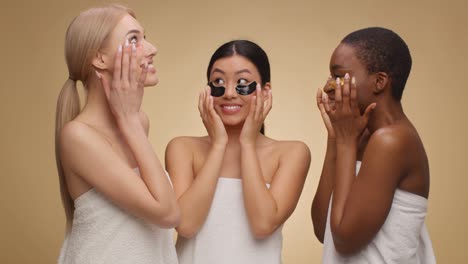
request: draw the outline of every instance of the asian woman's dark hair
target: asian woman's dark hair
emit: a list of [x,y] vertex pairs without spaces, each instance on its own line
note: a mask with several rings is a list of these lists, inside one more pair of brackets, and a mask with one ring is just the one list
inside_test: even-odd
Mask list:
[[[261,86],[263,87],[266,83],[270,82],[270,66],[267,54],[265,52],[262,48],[255,43],[247,40],[234,40],[224,44],[218,48],[212,56],[209,63],[207,71],[207,78],[209,82],[211,72],[213,65],[216,61],[220,59],[237,55],[244,57],[255,65],[260,75],[261,79]],[[260,132],[261,134],[265,134],[265,129],[263,123]]]

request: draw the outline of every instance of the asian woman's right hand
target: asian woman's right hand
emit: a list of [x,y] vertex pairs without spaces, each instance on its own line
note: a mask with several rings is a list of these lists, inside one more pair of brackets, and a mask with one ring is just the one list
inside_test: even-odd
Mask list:
[[137,57],[138,49],[134,44],[127,44],[120,46],[115,56],[114,68],[112,80],[110,80],[104,75],[97,73],[103,87],[110,108],[119,125],[126,120],[130,118],[136,118],[139,116],[144,90],[144,82],[146,78],[148,70],[148,65],[141,66],[142,70],[139,76]]
[[200,115],[210,137],[211,141],[213,145],[218,145],[225,146],[228,141],[228,136],[226,130],[222,121],[220,117],[216,112],[214,108],[213,102],[213,98],[210,93],[210,88],[208,85],[205,89],[200,92],[199,97],[199,102],[198,107]]

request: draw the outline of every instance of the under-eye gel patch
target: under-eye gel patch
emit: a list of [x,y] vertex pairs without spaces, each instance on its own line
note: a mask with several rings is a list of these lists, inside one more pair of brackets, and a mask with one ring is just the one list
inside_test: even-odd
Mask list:
[[[239,84],[235,87],[236,91],[239,95],[248,95],[253,93],[256,89],[257,84],[255,81],[251,83],[246,85]],[[218,97],[223,96],[225,92],[226,88],[223,86],[215,86],[212,81],[207,84],[210,86],[211,90],[211,96]]]

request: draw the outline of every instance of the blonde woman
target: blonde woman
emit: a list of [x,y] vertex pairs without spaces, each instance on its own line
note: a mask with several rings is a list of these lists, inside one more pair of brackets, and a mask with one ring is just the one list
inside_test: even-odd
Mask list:
[[[157,51],[155,47],[145,40],[144,31],[132,11],[122,6],[111,5],[100,8],[93,8],[83,12],[72,21],[66,34],[65,51],[69,77],[62,89],[57,104],[56,135],[56,157],[62,197],[67,219],[67,233],[59,258],[60,263],[177,263],[171,229],[179,223],[179,210],[171,184],[147,137],[149,125],[148,118],[140,109],[144,87],[157,84],[158,78],[152,62]],[[86,103],[81,112],[76,85],[79,80],[87,91]]]

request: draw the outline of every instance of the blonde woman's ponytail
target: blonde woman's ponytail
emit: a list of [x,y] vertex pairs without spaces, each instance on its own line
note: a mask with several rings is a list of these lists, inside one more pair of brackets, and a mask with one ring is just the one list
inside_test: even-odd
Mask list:
[[64,84],[58,97],[56,109],[55,134],[55,149],[56,161],[59,178],[60,189],[61,197],[65,212],[67,223],[67,231],[70,229],[73,216],[74,206],[73,201],[69,193],[65,179],[65,176],[60,157],[60,139],[61,131],[65,124],[75,118],[80,112],[80,102],[76,82],[70,78]]

